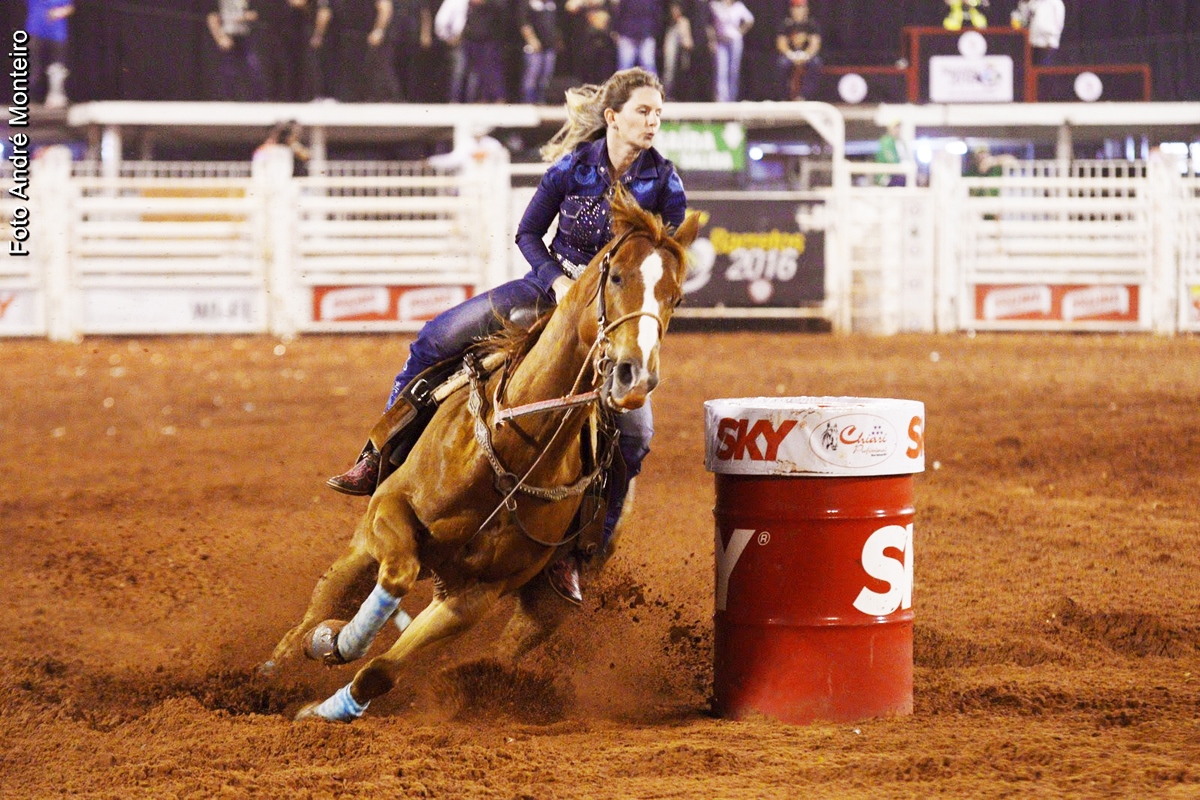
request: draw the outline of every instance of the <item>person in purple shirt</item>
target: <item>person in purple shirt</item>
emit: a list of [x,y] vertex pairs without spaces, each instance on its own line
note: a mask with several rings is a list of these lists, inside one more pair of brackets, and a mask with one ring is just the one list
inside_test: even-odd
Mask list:
[[[47,101],[50,105],[61,106],[67,104],[63,84],[67,75],[68,39],[68,17],[75,11],[73,0],[28,0],[25,31],[28,35],[30,88],[32,102]],[[48,75],[50,90],[46,89]]]
[[615,0],[612,22],[612,29],[616,37],[617,49],[617,70],[624,70],[636,65],[656,75],[656,42],[663,30],[663,0]]
[[[687,207],[683,184],[673,165],[652,147],[661,119],[663,88],[656,76],[638,67],[614,73],[602,86],[586,85],[567,92],[568,121],[542,150],[543,159],[551,162],[517,228],[516,243],[531,268],[526,275],[470,299],[426,323],[410,346],[408,359],[395,380],[387,405],[390,410],[415,376],[431,366],[461,354],[471,344],[500,329],[502,318],[513,320],[539,315],[553,307],[591,260],[612,238],[609,191],[619,181],[643,208],[658,214],[671,226],[682,224]],[[624,475],[616,469],[608,474],[610,490],[601,551],[610,552],[630,481],[638,474],[654,431],[649,401],[643,408],[618,415],[619,447],[625,466]],[[368,495],[375,491],[381,455],[369,443],[350,470],[327,481],[330,487],[345,494]],[[558,592],[573,602],[582,602],[578,568],[589,555],[578,551],[551,563],[550,582]],[[557,231],[548,248],[543,239],[557,217]]]

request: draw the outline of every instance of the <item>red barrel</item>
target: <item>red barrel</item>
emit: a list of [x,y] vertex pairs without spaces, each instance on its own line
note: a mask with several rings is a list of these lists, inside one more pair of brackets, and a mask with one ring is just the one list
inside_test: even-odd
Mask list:
[[844,722],[912,713],[913,473],[923,470],[924,407],[918,402],[853,398],[744,398],[706,402],[708,429],[707,465],[716,475],[716,575],[714,663],[714,711],[721,716],[739,718],[754,712],[797,725],[820,720]]

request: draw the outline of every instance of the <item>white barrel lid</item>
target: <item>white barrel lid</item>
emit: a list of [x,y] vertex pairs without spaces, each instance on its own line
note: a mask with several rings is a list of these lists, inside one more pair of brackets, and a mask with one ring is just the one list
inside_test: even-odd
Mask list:
[[714,473],[750,475],[878,476],[923,472],[925,415],[923,402],[908,400],[848,397],[759,397],[706,400],[706,468]]

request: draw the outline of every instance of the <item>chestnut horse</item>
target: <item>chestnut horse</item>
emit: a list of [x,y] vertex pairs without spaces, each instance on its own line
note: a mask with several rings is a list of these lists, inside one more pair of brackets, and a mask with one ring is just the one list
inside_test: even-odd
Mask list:
[[[434,598],[387,651],[368,661],[347,685],[323,702],[307,705],[296,717],[346,721],[359,718],[369,701],[391,690],[405,661],[422,649],[460,634],[478,622],[500,597],[519,590],[537,576],[566,538],[581,501],[580,487],[587,483],[580,435],[592,409],[579,398],[594,398],[617,413],[640,407],[657,384],[660,340],[682,295],[686,250],[697,234],[698,218],[692,213],[675,232],[619,188],[611,199],[614,238],[594,259],[559,304],[524,357],[489,377],[479,377],[444,400],[404,463],[378,487],[344,554],[319,579],[304,618],[281,639],[265,668],[268,672],[299,651],[333,665],[363,658],[382,626],[399,611],[399,602],[419,577],[435,577]],[[359,578],[377,565],[376,585],[350,622],[326,620]],[[568,396],[577,401],[496,425],[496,404],[510,409]],[[524,595],[505,636],[538,639],[538,624],[529,618],[532,595]],[[513,651],[528,649],[528,644],[513,642]]]

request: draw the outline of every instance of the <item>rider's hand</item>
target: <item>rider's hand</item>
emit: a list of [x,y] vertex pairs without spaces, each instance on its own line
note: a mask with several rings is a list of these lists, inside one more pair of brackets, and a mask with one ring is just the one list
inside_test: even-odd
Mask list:
[[565,275],[555,278],[552,284],[552,289],[554,293],[556,303],[560,303],[574,282],[572,279]]

